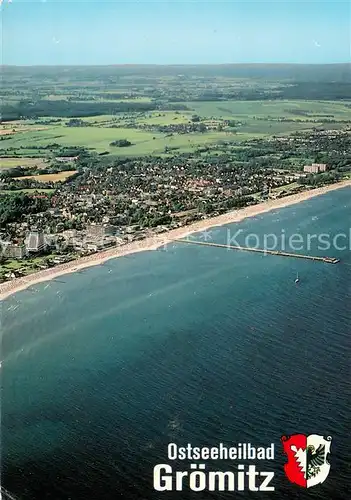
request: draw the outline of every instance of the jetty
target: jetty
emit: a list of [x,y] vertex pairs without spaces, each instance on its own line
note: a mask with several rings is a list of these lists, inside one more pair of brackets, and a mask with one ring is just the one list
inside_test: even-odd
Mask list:
[[297,258],[309,260],[322,262],[326,263],[335,264],[340,262],[340,260],[334,257],[324,257],[308,255],[301,254],[289,252],[280,251],[239,246],[200,241],[192,240],[178,239],[176,240],[178,243],[182,243],[205,246],[224,248],[234,250],[246,251],[278,256],[283,257]]

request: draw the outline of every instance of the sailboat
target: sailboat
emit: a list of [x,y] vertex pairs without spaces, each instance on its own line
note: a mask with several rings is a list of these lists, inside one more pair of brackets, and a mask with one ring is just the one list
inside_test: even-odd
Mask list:
[[296,275],[295,283],[299,283],[300,279],[299,281],[299,276],[297,271],[297,277]]

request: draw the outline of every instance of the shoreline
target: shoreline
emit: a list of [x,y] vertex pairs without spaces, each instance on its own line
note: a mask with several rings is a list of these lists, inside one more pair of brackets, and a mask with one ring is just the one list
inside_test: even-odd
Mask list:
[[116,258],[143,251],[154,250],[177,239],[183,238],[199,231],[203,231],[216,226],[221,226],[241,221],[248,218],[305,201],[309,199],[344,187],[351,186],[351,180],[345,180],[340,182],[323,187],[305,191],[274,200],[270,200],[203,220],[150,237],[115,247],[72,261],[23,277],[8,281],[0,284],[0,301],[1,301],[18,292],[24,290],[33,285],[52,280],[61,276],[79,271],[86,268],[102,264],[111,259]]

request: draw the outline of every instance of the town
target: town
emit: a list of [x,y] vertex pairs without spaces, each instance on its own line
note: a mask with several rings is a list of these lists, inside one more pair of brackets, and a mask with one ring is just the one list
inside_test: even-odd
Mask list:
[[[163,77],[147,76],[155,90],[152,95],[134,84],[132,93],[106,92],[102,95],[98,88],[84,87],[75,92],[57,75],[56,99],[52,99],[50,84],[38,80],[34,73],[29,77],[33,82],[26,94],[34,100],[11,101],[23,96],[20,75],[5,73],[4,97],[8,103],[4,108],[1,137],[0,204],[0,282],[11,280],[111,248],[140,240],[238,209],[350,178],[351,162],[351,146],[350,105],[346,102],[301,101],[298,94],[290,97],[291,87],[279,82],[281,94],[292,99],[275,101],[272,83],[264,84],[254,81],[258,94],[254,96],[239,79],[216,76],[206,77],[213,94],[203,94],[202,79],[198,76],[199,86],[184,80],[183,75],[171,74],[165,81]],[[198,99],[193,102],[183,101],[174,95],[180,84],[186,99]],[[322,98],[337,90],[328,84],[321,92]],[[116,88],[117,82],[106,77],[106,87]],[[41,100],[36,100],[35,93],[38,87],[43,89]],[[230,95],[229,87],[237,84],[237,95]],[[133,76],[126,73],[125,78],[134,82]],[[222,96],[215,92],[220,87],[224,90]],[[22,119],[15,119],[17,111]]]

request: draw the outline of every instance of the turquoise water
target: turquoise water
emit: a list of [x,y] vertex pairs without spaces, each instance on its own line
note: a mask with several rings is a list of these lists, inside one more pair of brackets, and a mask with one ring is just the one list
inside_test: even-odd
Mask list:
[[[201,446],[250,442],[258,446],[276,443],[276,459],[266,470],[276,470],[274,493],[253,495],[268,498],[290,498],[346,499],[347,488],[350,484],[348,462],[351,450],[347,445],[349,405],[350,311],[351,250],[320,249],[313,239],[310,254],[337,256],[342,262],[337,265],[176,243],[169,245],[166,251],[150,251],[120,258],[82,272],[62,277],[64,281],[39,284],[4,301],[2,319],[2,485],[21,499],[83,499],[233,498],[234,493],[208,492],[156,493],[152,488],[152,470],[157,463],[167,463],[167,443],[172,442]],[[240,242],[250,233],[255,233],[262,242],[264,233],[302,234],[306,248],[307,233],[350,234],[351,189],[347,188],[292,206],[192,237],[223,243],[239,229],[243,230]],[[324,484],[306,491],[287,483],[282,469],[285,458],[281,451],[280,436],[297,432],[329,435],[333,437],[330,475]],[[297,272],[300,278],[299,286],[294,283]],[[214,463],[214,470],[220,470],[222,464]],[[182,463],[178,470],[187,470]]]

